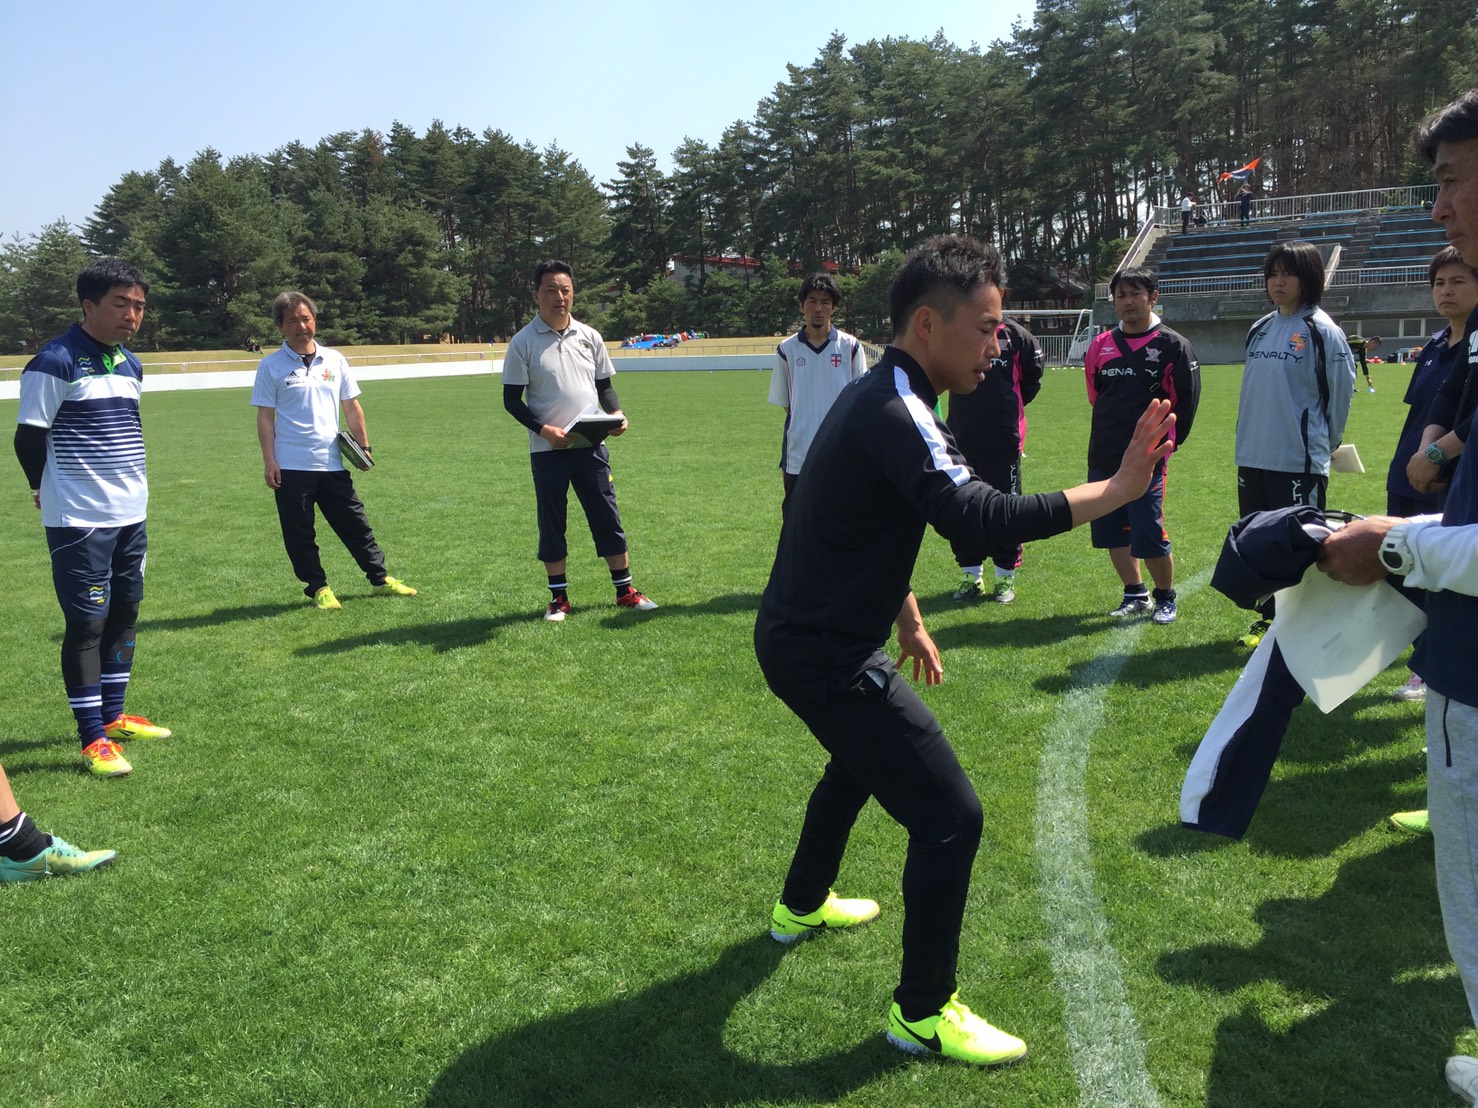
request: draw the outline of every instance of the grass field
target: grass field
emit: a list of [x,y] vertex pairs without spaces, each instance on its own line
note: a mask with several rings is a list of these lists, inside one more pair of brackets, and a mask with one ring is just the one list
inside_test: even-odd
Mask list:
[[[1029,547],[1013,606],[955,606],[956,570],[943,540],[927,537],[913,583],[945,663],[945,684],[924,691],[981,794],[988,818],[963,935],[961,995],[977,1010],[1030,1042],[1030,1058],[999,1073],[908,1059],[880,1034],[898,963],[903,832],[873,805],[860,818],[837,889],[883,902],[879,923],[787,950],[764,933],[808,793],[824,762],[819,746],[762,686],[750,635],[778,533],[780,413],[766,404],[766,373],[623,374],[617,383],[633,429],[612,448],[637,585],[663,606],[647,617],[614,609],[607,574],[572,512],[571,619],[546,625],[524,433],[502,412],[493,382],[468,377],[367,384],[364,399],[379,466],[357,480],[393,573],[422,589],[415,600],[375,598],[331,535],[322,545],[342,612],[309,609],[284,557],[244,390],[146,396],[151,483],[149,580],[129,707],[175,729],[173,739],[129,745],[133,776],[104,783],[81,772],[56,661],[61,628],[37,516],[14,469],[0,539],[12,600],[0,637],[7,691],[0,753],[24,808],[77,844],[120,849],[117,865],[92,877],[0,888],[0,1105],[661,1105],[1403,1105],[1450,1105],[1440,1066],[1466,1025],[1464,999],[1441,938],[1429,840],[1400,838],[1383,818],[1423,803],[1420,708],[1387,700],[1401,666],[1328,718],[1302,707],[1249,837],[1234,844],[1179,829],[1177,795],[1190,754],[1246,659],[1231,643],[1248,619],[1204,584],[1235,505],[1231,453],[1239,369],[1208,366],[1197,431],[1172,468],[1167,512],[1183,587],[1177,625],[1116,627],[1101,615],[1119,600],[1109,562],[1078,532]],[[1053,370],[1031,411],[1027,488],[1058,488],[1081,480],[1088,414],[1079,371]],[[1378,367],[1379,394],[1356,396],[1350,432],[1372,472],[1334,478],[1333,506],[1378,511],[1408,368]]]

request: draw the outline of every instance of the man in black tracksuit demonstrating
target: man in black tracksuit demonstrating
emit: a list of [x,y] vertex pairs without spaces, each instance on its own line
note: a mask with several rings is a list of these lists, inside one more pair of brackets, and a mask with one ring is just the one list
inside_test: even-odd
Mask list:
[[[1058,493],[1013,497],[974,477],[933,408],[942,392],[968,393],[982,381],[997,350],[1004,272],[996,250],[966,238],[939,235],[911,253],[889,291],[894,338],[877,367],[842,390],[813,442],[784,522],[771,578],[761,601],[755,634],[758,661],[772,690],[810,729],[831,757],[812,795],[783,894],[773,911],[771,933],[780,942],[872,920],[880,911],[875,901],[837,898],[832,890],[852,824],[870,796],[910,833],[904,876],[903,968],[888,1019],[888,1038],[899,1048],[987,1065],[1015,1061],[1026,1054],[1026,1044],[971,1013],[955,994],[959,939],[971,868],[984,824],[980,803],[939,725],[898,669],[912,658],[914,679],[937,685],[943,677],[939,654],[923,625],[909,582],[926,523],[945,537],[985,549],[1056,535],[1142,496],[1154,467],[1169,451],[1170,404],[1151,402],[1114,477]],[[900,656],[895,664],[880,650],[896,622]]]

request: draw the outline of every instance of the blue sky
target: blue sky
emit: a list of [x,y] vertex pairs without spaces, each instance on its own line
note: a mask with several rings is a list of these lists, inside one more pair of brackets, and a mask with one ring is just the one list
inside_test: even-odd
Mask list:
[[810,64],[833,30],[855,43],[886,37],[929,38],[938,30],[960,47],[1009,38],[1015,21],[1030,22],[1033,0],[850,0],[829,4],[753,0],[723,6],[664,0],[511,5],[483,0],[368,0],[274,4],[147,0],[131,5],[95,0],[14,0],[0,14],[0,102],[10,156],[0,179],[0,236],[30,235],[60,217],[79,227],[123,172],[154,169],[166,156],[183,163],[208,146],[226,155],[265,154],[296,139],[310,143],[337,131],[386,130],[397,119],[422,134],[434,119],[480,132],[489,126],[540,146],[556,141],[600,181],[611,179],[627,145],[638,142],[655,149],[662,163],[686,135],[714,143],[731,122],[752,117],[758,101],[786,78],[786,64]]

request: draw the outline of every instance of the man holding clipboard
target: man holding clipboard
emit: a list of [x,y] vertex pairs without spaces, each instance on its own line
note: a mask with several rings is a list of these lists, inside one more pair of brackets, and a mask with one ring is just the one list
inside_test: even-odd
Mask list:
[[528,429],[538,522],[538,558],[544,563],[551,599],[543,619],[559,623],[569,614],[566,529],[568,489],[573,486],[594,539],[597,554],[607,562],[619,607],[649,612],[659,607],[633,587],[626,537],[622,529],[604,435],[622,435],[628,427],[611,381],[615,372],[600,333],[572,318],[573,270],[565,261],[551,260],[538,265],[534,277],[538,315],[512,338],[503,364],[504,408]]
[[[265,484],[274,491],[285,546],[297,578],[304,582],[304,591],[317,609],[333,611],[342,607],[327,582],[315,536],[315,505],[359,565],[377,595],[415,596],[416,590],[386,574],[384,554],[375,539],[363,507],[341,457],[342,450],[358,468],[368,469],[371,450],[357,385],[342,354],[315,343],[317,305],[301,291],[279,293],[273,304],[274,322],[285,338],[283,346],[263,359],[258,368],[250,401],[257,409],[257,431],[263,457]],[[341,408],[353,443],[343,444],[338,426]]]

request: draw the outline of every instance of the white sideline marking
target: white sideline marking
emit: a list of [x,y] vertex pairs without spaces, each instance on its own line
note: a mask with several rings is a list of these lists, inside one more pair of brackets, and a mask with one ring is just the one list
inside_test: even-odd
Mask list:
[[[1124,1108],[1158,1108],[1159,1102],[1145,1063],[1145,1046],[1125,994],[1119,956],[1109,937],[1109,927],[1096,888],[1087,824],[1086,770],[1092,740],[1103,718],[1103,690],[1113,684],[1144,633],[1175,634],[1172,628],[1152,627],[1147,617],[1114,632],[1105,654],[1090,663],[1063,699],[1047,730],[1040,763],[1035,845],[1051,963],[1064,1000],[1066,1033],[1080,1090],[1078,1104]],[[1210,578],[1208,570],[1177,590],[1181,600],[1188,597]]]

